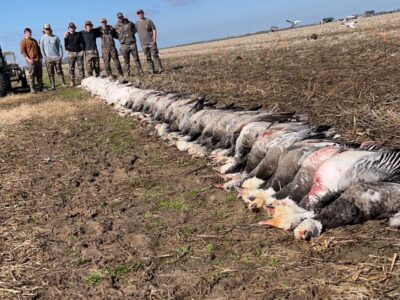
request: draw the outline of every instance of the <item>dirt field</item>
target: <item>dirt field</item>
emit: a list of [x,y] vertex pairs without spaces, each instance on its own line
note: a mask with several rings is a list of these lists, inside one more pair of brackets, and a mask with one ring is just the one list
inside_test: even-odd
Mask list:
[[[398,82],[400,71],[400,13],[391,15],[360,19],[356,29],[347,29],[339,23],[333,23],[217,42],[164,50],[161,54],[169,70],[165,75],[152,78],[141,82],[142,86],[167,90],[196,93],[218,101],[222,104],[233,103],[243,106],[254,104],[262,104],[264,108],[282,111],[292,111],[309,114],[312,122],[330,124],[349,139],[362,140],[373,139],[390,146],[400,146],[400,119],[398,115],[400,111],[400,86]],[[314,33],[318,35],[317,41],[308,38]]]
[[[226,194],[213,186],[220,181],[204,159],[194,159],[161,142],[149,127],[129,119],[121,118],[111,109],[81,90],[68,88],[45,94],[11,96],[0,100],[0,255],[0,299],[400,299],[400,262],[395,256],[400,253],[400,231],[387,228],[385,222],[373,222],[329,231],[311,242],[295,241],[291,233],[256,226],[265,216],[248,212],[234,194]],[[308,31],[300,29],[284,33],[254,37],[254,46],[245,39],[167,50],[163,53],[167,74],[141,77],[137,85],[166,90],[176,90],[202,94],[221,103],[234,102],[244,106],[260,103],[269,108],[310,113],[312,122],[331,123],[347,137],[360,139],[373,138],[391,145],[400,144],[396,138],[399,87],[397,79],[400,57],[397,53],[394,26],[390,20],[378,23],[390,36],[385,61],[379,38],[368,40],[366,31],[354,32],[338,28],[338,33],[321,26],[313,29],[321,36],[317,41],[307,41]],[[391,16],[399,22],[400,16]]]

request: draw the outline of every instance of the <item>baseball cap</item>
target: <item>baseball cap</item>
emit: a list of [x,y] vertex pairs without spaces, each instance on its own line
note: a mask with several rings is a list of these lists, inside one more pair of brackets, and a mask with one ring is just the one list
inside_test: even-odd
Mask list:
[[75,24],[72,22],[70,22],[68,26],[68,28],[76,28]]
[[138,9],[136,13],[139,14],[144,13],[143,9]]
[[122,12],[118,12],[116,16],[118,17],[116,18],[124,17],[123,13]]
[[100,23],[107,23],[107,19],[106,18],[102,18],[100,21]]
[[43,29],[51,29],[51,25],[49,24],[44,24],[43,27]]
[[89,25],[93,26],[92,22],[88,20],[89,21],[85,21],[85,26]]

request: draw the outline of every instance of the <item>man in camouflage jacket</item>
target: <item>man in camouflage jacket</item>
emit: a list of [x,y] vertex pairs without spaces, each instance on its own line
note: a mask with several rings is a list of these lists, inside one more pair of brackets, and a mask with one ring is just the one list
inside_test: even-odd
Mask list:
[[130,65],[130,56],[132,56],[136,65],[137,74],[143,74],[143,72],[138,52],[135,35],[136,33],[136,27],[134,23],[125,18],[123,14],[120,11],[117,15],[118,21],[115,27],[119,41],[121,45],[121,51],[124,59],[125,69],[127,76],[131,76]]
[[106,74],[108,77],[112,75],[110,63],[112,58],[119,76],[123,77],[123,72],[121,66],[118,55],[118,52],[115,45],[114,38],[117,38],[117,34],[114,28],[108,25],[107,24],[107,19],[103,18],[101,21],[102,26],[98,29],[100,33],[101,41],[102,52],[102,56],[104,63],[104,67]]

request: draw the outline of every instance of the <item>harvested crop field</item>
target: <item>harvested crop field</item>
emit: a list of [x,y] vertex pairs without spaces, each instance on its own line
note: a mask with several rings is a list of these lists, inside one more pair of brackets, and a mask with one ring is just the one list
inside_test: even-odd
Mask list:
[[[294,111],[308,114],[312,122],[320,124],[324,123],[332,125],[348,139],[363,140],[371,139],[386,145],[400,146],[399,132],[400,126],[399,114],[400,110],[400,88],[397,74],[400,74],[400,33],[398,29],[400,14],[360,19],[356,29],[347,29],[338,22],[321,25],[228,40],[164,50],[162,56],[167,64],[168,73],[142,82],[143,87],[184,92],[197,93],[222,104],[234,103],[241,106],[254,105],[262,105],[264,109],[272,109],[278,111]],[[315,40],[309,38],[314,33],[319,37]]]
[[[5,299],[386,299],[398,299],[400,295],[400,231],[387,227],[383,220],[328,231],[310,242],[294,240],[292,233],[257,226],[266,216],[249,212],[234,194],[227,194],[213,187],[221,181],[205,159],[194,159],[161,141],[150,127],[133,119],[120,117],[109,107],[81,90],[68,88],[45,94],[10,96],[0,101],[0,201],[2,213],[0,219],[0,298]],[[396,126],[398,88],[395,73],[400,59],[396,52],[394,26],[400,17],[395,15],[376,21],[388,34],[387,61],[382,56],[379,37],[374,40],[367,38],[368,29],[347,31],[335,24],[268,35],[236,40],[162,51],[167,70],[166,74],[136,78],[139,86],[168,91],[173,90],[200,94],[224,104],[233,102],[242,106],[258,104],[280,111],[294,110],[310,114],[312,122],[333,124],[345,137],[363,140],[370,138],[391,145],[397,145]],[[305,38],[314,31],[321,37],[314,42]],[[370,56],[362,58],[364,51]]]

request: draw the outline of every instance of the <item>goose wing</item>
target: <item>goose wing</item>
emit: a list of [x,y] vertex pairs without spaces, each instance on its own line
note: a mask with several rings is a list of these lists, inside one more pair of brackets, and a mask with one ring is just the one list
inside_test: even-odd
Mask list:
[[374,155],[364,158],[355,163],[353,170],[354,170],[356,177],[362,181],[370,182],[381,181],[387,181],[391,179],[400,175],[400,151],[379,151]]

